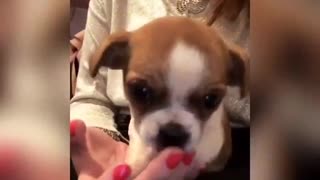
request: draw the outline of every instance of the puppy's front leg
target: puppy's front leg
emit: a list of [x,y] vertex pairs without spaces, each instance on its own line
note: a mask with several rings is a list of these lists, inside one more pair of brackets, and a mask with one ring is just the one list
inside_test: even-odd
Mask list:
[[221,106],[213,116],[206,124],[204,128],[203,134],[199,144],[197,147],[197,153],[196,158],[199,163],[206,168],[207,171],[219,171],[223,169],[227,163],[228,160],[231,155],[232,146],[231,141],[231,131],[228,119],[226,118],[222,107]]
[[129,132],[130,140],[128,149],[127,153],[126,162],[131,167],[132,173],[132,177],[135,177],[143,171],[151,160],[153,156],[154,153],[152,148],[144,143],[138,134],[137,131],[134,126],[134,120],[133,118],[130,122],[129,127]]

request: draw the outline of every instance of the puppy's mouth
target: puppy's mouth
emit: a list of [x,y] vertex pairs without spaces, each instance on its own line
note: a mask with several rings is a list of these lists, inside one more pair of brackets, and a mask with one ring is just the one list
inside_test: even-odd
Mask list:
[[154,140],[157,152],[158,151],[159,152],[168,147],[176,147],[181,149],[185,149],[185,148],[188,143],[190,138],[190,134],[184,129],[184,127],[178,124],[174,123],[168,123],[160,128],[158,134]]
[[156,150],[157,152],[161,152],[163,150],[167,148],[172,147],[178,148],[184,150],[186,149],[186,145],[178,145],[174,142],[170,143],[161,143],[157,142],[156,146]]

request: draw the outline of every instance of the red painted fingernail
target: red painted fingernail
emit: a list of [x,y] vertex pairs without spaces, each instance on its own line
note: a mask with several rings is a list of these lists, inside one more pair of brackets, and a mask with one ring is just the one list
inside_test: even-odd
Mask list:
[[201,174],[202,173],[206,171],[206,166],[201,166],[199,170]]
[[128,179],[131,173],[131,169],[128,165],[124,164],[122,165],[120,165],[115,168],[113,172],[113,179],[116,180],[124,180]]
[[193,159],[195,155],[195,153],[186,153],[185,155],[184,153],[183,162],[184,164],[188,166],[191,164]]
[[10,147],[6,148],[0,147],[0,177],[3,176],[7,175],[8,173],[12,173],[15,169],[17,165],[19,159],[18,158],[18,154],[15,149]]
[[204,173],[206,170],[206,168],[202,168],[198,171],[200,171],[200,173]]
[[76,122],[74,121],[73,120],[70,124],[70,133],[71,137],[75,135],[76,127]]
[[182,160],[183,158],[183,154],[181,153],[176,153],[174,154],[170,154],[167,159],[166,161],[166,165],[170,170],[171,168],[171,170],[176,168]]

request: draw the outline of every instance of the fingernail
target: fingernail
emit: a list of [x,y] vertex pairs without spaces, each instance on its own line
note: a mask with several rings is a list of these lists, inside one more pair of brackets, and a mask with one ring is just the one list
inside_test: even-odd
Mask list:
[[183,163],[188,166],[191,164],[193,159],[195,155],[195,153],[185,153],[183,159]]
[[172,169],[171,170],[176,168],[182,160],[183,158],[183,154],[181,153],[173,153],[175,154],[170,154],[167,159],[166,161],[166,165],[168,169]]
[[4,148],[0,147],[0,177],[5,175],[11,172],[12,173],[15,169],[18,162],[18,156],[17,152],[13,149],[9,148]]
[[115,168],[113,174],[113,179],[116,180],[124,180],[128,179],[131,173],[131,169],[128,165],[124,164],[122,165],[120,165]]
[[200,167],[199,171],[200,173],[204,173],[206,171],[206,167],[205,166],[201,166],[203,167]]
[[70,124],[70,134],[72,138],[75,134],[76,128],[76,122],[74,121],[73,120]]
[[203,168],[198,171],[201,173],[205,173],[206,172],[205,168]]

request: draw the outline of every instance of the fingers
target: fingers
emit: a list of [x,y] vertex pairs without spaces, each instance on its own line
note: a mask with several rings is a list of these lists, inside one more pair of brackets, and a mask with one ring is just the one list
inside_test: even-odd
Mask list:
[[[198,169],[197,165],[194,161],[195,153],[187,153],[175,148],[171,148],[165,150],[161,153],[153,160],[149,164],[138,177],[134,178],[136,180],[144,180],[157,179],[161,180],[163,179],[170,180],[168,179],[180,180],[185,179],[186,176],[188,176],[188,179],[194,179],[198,173]],[[115,168],[105,172],[98,180],[126,180],[132,178],[132,171],[129,165],[125,164],[116,165]]]
[[[196,164],[193,160],[195,154],[193,153],[188,153],[184,152],[181,150],[173,148],[170,148],[165,150],[156,157],[148,166],[137,178],[137,180],[158,179],[183,179],[185,175],[191,173],[190,169],[197,169]],[[196,174],[192,172],[194,175]]]
[[1,143],[0,141],[0,179],[21,179],[20,173],[26,170],[26,168],[24,165],[26,161],[25,155],[20,146],[12,143]]
[[113,180],[126,180],[130,177],[131,173],[131,169],[128,165],[124,164],[122,165],[120,165],[115,168],[112,175]]
[[[156,176],[158,180],[158,176],[165,177],[172,173],[169,173],[174,170],[177,166],[183,162],[184,155],[182,150],[177,149],[169,149],[164,151],[150,163],[146,169],[136,178],[134,179],[139,180],[144,180],[155,179]],[[133,177],[131,177],[132,172],[130,166],[126,164],[121,164],[116,166],[110,171],[105,172],[99,179],[100,180],[126,180]]]
[[85,171],[87,166],[85,165],[88,164],[93,163],[93,161],[89,155],[86,143],[86,127],[84,123],[80,120],[74,120],[70,122],[70,145],[71,158],[74,165],[74,167],[79,176],[79,180],[80,179],[82,178],[81,171]]
[[74,146],[84,146],[85,144],[85,142],[86,126],[83,121],[79,120],[72,120],[70,123],[70,133],[71,145]]
[[17,153],[14,151],[16,150],[9,147],[1,147],[0,150],[0,177],[4,177],[9,175],[9,173],[14,171],[16,168],[16,164],[15,162],[17,157]]

